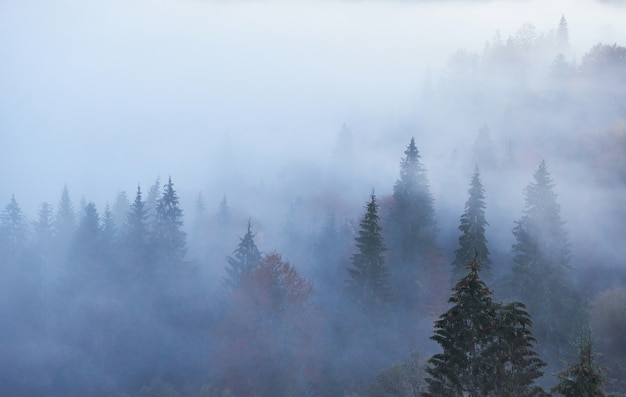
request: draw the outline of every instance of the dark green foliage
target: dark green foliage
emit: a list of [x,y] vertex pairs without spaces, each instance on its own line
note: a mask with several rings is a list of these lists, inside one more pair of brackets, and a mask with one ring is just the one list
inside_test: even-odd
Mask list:
[[541,368],[546,365],[532,349],[536,341],[531,332],[532,322],[524,304],[516,302],[505,304],[497,304],[493,339],[490,346],[484,354],[492,359],[491,380],[493,387],[493,396],[533,396],[542,395],[543,391],[539,387],[534,385],[535,380],[543,375]]
[[568,364],[565,370],[558,374],[559,383],[551,389],[551,393],[557,393],[565,397],[602,397],[606,395],[602,387],[605,379],[599,366],[597,365],[593,343],[590,333],[586,333],[577,340],[578,350],[578,362],[575,364]]
[[352,257],[351,266],[348,270],[349,274],[347,293],[361,312],[366,313],[379,312],[389,304],[392,295],[391,290],[389,270],[386,265],[383,253],[386,250],[381,232],[382,228],[379,224],[378,207],[375,194],[372,192],[371,199],[366,206],[366,212],[361,221],[358,235],[355,239],[357,251]]
[[472,179],[470,188],[468,192],[469,197],[465,204],[465,210],[460,219],[459,229],[462,233],[458,240],[459,242],[459,247],[455,252],[455,259],[453,263],[453,280],[457,280],[464,275],[466,264],[471,262],[475,258],[481,265],[485,274],[490,277],[492,273],[491,267],[492,263],[489,257],[489,252],[485,235],[485,229],[488,224],[485,215],[485,202],[484,191],[480,177],[478,167],[476,167]]
[[453,289],[454,293],[447,302],[454,305],[435,322],[435,335],[430,338],[436,341],[442,348],[444,352],[434,355],[428,362],[427,372],[430,376],[426,381],[428,385],[428,392],[423,396],[463,396],[466,391],[470,395],[482,395],[489,391],[490,385],[485,384],[485,377],[490,366],[489,357],[485,357],[483,353],[491,344],[495,322],[495,308],[492,302],[492,292],[479,277],[478,272],[480,268],[478,262],[474,261],[469,265],[469,274],[460,280]]
[[162,195],[157,204],[156,211],[156,216],[153,223],[152,240],[156,255],[156,259],[160,262],[169,265],[182,263],[186,252],[186,234],[183,230],[183,215],[182,210],[179,205],[179,200],[170,176],[167,184],[164,186]]
[[469,274],[460,280],[455,286],[449,301],[453,306],[435,322],[435,335],[431,338],[442,347],[443,352],[431,357],[426,370],[429,376],[426,380],[429,389],[422,396],[533,396],[541,393],[541,389],[533,385],[534,381],[543,374],[540,369],[544,364],[532,349],[534,339],[530,331],[531,320],[523,304],[516,302],[504,305],[492,301],[492,292],[479,277],[480,266],[476,260],[469,265]]
[[261,254],[256,245],[254,239],[255,235],[251,229],[251,222],[249,219],[247,226],[247,231],[244,237],[240,238],[240,242],[237,247],[233,252],[233,256],[227,256],[228,263],[225,269],[227,274],[223,283],[226,288],[231,289],[238,288],[241,284],[242,279],[253,271],[259,264],[261,260]]

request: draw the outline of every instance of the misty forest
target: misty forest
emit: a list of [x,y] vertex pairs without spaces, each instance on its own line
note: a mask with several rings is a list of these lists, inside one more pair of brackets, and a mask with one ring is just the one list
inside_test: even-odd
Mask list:
[[626,20],[626,9],[617,3],[590,1],[557,7],[538,2],[330,2],[324,3],[174,1],[85,4],[71,0],[47,4],[34,0],[0,2],[0,176],[0,396],[224,397],[229,396],[626,396],[626,32],[616,21]]

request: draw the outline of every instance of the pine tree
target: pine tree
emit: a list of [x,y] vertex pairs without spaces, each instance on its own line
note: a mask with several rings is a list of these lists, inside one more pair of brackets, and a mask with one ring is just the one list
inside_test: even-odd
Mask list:
[[127,225],[128,215],[130,211],[131,207],[128,197],[125,191],[120,191],[117,195],[114,203],[112,209],[113,218],[115,223],[120,229],[119,231],[121,235],[126,233],[125,229]]
[[69,191],[66,185],[64,186],[61,197],[59,202],[54,224],[55,228],[55,236],[58,244],[62,247],[70,243],[72,237],[73,237],[75,229],[75,213],[73,205],[69,195]]
[[593,345],[593,341],[590,333],[586,333],[578,339],[577,343],[579,359],[577,364],[568,364],[566,369],[558,374],[559,383],[551,389],[551,393],[557,393],[565,397],[602,397],[606,395],[602,387],[605,379],[600,368],[597,364]]
[[447,286],[447,278],[443,268],[438,268],[439,249],[436,243],[436,223],[434,217],[433,200],[428,183],[426,169],[420,161],[420,155],[412,137],[400,165],[400,177],[396,182],[393,189],[393,199],[390,204],[389,215],[384,224],[385,238],[389,249],[388,253],[395,299],[401,308],[408,310],[422,309],[415,303],[436,300],[430,294],[442,284]]
[[566,347],[562,341],[575,337],[571,334],[572,328],[579,329],[583,321],[582,301],[574,287],[569,266],[570,251],[567,233],[560,215],[560,206],[557,202],[557,194],[553,191],[554,184],[543,160],[534,175],[534,182],[528,185],[525,191],[525,207],[522,217],[517,221],[513,231],[516,240],[513,246],[513,265],[510,280],[510,291],[516,299],[526,303],[535,320],[535,333],[542,344],[551,350],[551,361],[559,361]]
[[492,301],[492,292],[479,277],[480,264],[476,261],[472,261],[468,267],[469,273],[457,283],[453,289],[453,294],[448,301],[453,306],[435,322],[435,335],[430,338],[438,343],[443,349],[442,353],[436,354],[429,359],[426,371],[430,377],[426,381],[428,385],[428,391],[422,396],[481,396],[488,392],[488,385],[484,384],[484,376],[489,373],[490,361],[482,353],[491,345],[495,320],[495,307]]
[[148,223],[152,223],[155,221],[157,214],[157,208],[161,193],[162,186],[161,185],[160,177],[157,177],[153,185],[149,188],[145,203],[146,212]]
[[392,239],[394,249],[399,249],[401,261],[406,264],[415,265],[423,256],[435,247],[434,237],[436,229],[434,217],[433,199],[429,187],[426,168],[420,161],[420,154],[412,137],[400,165],[400,177],[396,182],[393,189],[393,203],[390,215],[393,230]]
[[127,215],[124,237],[124,243],[126,246],[126,252],[129,256],[132,264],[137,267],[135,270],[145,270],[148,265],[149,255],[148,246],[149,242],[148,227],[146,222],[147,216],[145,207],[145,203],[142,199],[142,191],[138,184],[134,202],[133,202]]
[[227,274],[223,282],[225,287],[232,290],[240,286],[243,278],[250,274],[254,269],[258,267],[261,260],[261,254],[256,245],[254,239],[255,235],[252,231],[251,226],[251,222],[249,219],[247,226],[247,232],[241,239],[237,247],[233,252],[233,256],[227,256],[227,265],[225,269]]
[[2,248],[12,255],[14,255],[21,251],[26,245],[28,234],[28,227],[25,216],[16,200],[14,195],[12,195],[11,199],[0,216],[0,241]]
[[559,52],[565,55],[569,50],[569,39],[568,24],[563,14],[558,25],[556,41],[557,49]]
[[455,252],[455,258],[453,264],[453,279],[457,280],[462,277],[465,271],[466,264],[471,262],[474,257],[480,263],[484,273],[490,278],[492,270],[491,267],[492,263],[489,257],[489,252],[485,235],[485,229],[488,224],[485,215],[485,202],[484,191],[479,172],[478,167],[476,167],[473,174],[471,184],[468,193],[469,197],[465,204],[465,210],[460,219],[459,229],[462,233],[458,240],[459,242],[459,247]]
[[378,207],[375,194],[372,192],[370,201],[366,205],[366,212],[361,221],[358,235],[355,239],[358,252],[353,255],[351,261],[351,266],[348,270],[349,274],[347,293],[354,302],[359,310],[364,313],[379,313],[387,307],[392,296],[390,281],[390,273],[383,254],[386,249],[381,232],[382,228],[379,224]]
[[492,396],[531,397],[543,395],[543,390],[535,385],[535,381],[543,375],[541,368],[546,365],[533,349],[536,341],[531,332],[532,322],[525,305],[519,302],[512,302],[506,304],[500,303],[496,304],[494,336],[490,346],[485,350],[485,356],[491,360],[488,373],[490,377],[486,383],[493,385]]
[[506,304],[492,302],[493,293],[479,277],[480,264],[475,260],[468,265],[469,273],[457,283],[453,289],[453,294],[448,301],[453,306],[435,322],[436,331],[432,339],[442,347],[443,352],[432,356],[426,369],[429,376],[426,380],[429,390],[421,395],[425,397],[452,396],[456,397],[501,396],[527,397],[541,395],[541,389],[533,384],[542,374],[541,369],[545,364],[532,349],[535,341],[530,330],[532,323],[524,305],[518,302]]
[[156,211],[156,216],[153,226],[153,241],[158,260],[162,263],[169,265],[178,264],[182,263],[186,253],[186,234],[183,230],[183,214],[182,210],[179,206],[179,200],[170,176],[168,182],[164,187],[162,195],[157,204]]
[[53,212],[51,206],[46,202],[40,204],[37,216],[37,220],[33,222],[35,250],[40,257],[40,260],[46,258],[51,252],[53,241]]
[[92,201],[85,205],[84,213],[80,221],[75,234],[73,250],[79,260],[94,262],[100,257],[100,230],[99,216],[95,205]]

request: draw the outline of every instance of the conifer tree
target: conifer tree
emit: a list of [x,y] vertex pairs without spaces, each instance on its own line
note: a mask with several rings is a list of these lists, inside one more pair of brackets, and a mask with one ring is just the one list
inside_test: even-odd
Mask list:
[[436,230],[434,216],[433,201],[428,182],[426,169],[420,160],[420,154],[412,137],[400,165],[400,177],[396,182],[393,189],[393,203],[390,214],[391,219],[393,249],[399,249],[400,258],[403,263],[414,265],[426,252],[435,248],[434,235]]
[[520,302],[513,302],[505,304],[501,303],[496,304],[493,339],[490,345],[484,352],[490,363],[486,373],[490,375],[486,383],[492,386],[491,396],[528,397],[541,396],[545,392],[534,382],[543,375],[542,368],[546,365],[533,349],[536,341],[532,334],[531,329],[533,323],[525,305]]
[[128,197],[125,191],[120,191],[117,195],[114,203],[112,207],[112,211],[113,217],[115,223],[120,229],[119,231],[120,235],[124,235],[126,232],[126,228],[128,219],[128,215],[130,211],[131,207]]
[[459,228],[461,235],[458,240],[459,242],[459,247],[455,252],[455,258],[453,264],[453,280],[457,280],[461,278],[465,272],[466,264],[471,262],[474,257],[480,263],[484,273],[490,278],[492,269],[491,268],[492,263],[489,257],[489,252],[485,235],[485,229],[488,224],[485,215],[485,202],[484,191],[479,172],[478,167],[476,167],[473,174],[471,184],[468,193],[469,197],[465,204],[465,212],[461,215]]
[[560,20],[557,31],[557,35],[556,40],[557,50],[565,55],[569,50],[569,39],[568,24],[563,14]]
[[70,242],[75,230],[75,213],[73,205],[69,195],[69,191],[66,185],[64,186],[61,197],[59,202],[54,224],[55,228],[55,236],[58,243],[61,247],[64,246]]
[[482,354],[491,345],[495,320],[495,309],[492,299],[493,293],[479,277],[480,264],[475,260],[468,265],[469,273],[457,283],[453,289],[453,294],[448,301],[453,306],[435,322],[435,335],[430,338],[438,343],[443,349],[442,353],[436,354],[429,359],[426,371],[430,376],[426,381],[428,385],[428,391],[422,396],[483,396],[488,390],[489,386],[484,384],[486,375],[491,364],[488,358]]
[[100,230],[99,216],[94,202],[90,202],[85,205],[84,213],[78,225],[74,239],[73,251],[80,260],[93,262],[100,257]]
[[46,202],[40,204],[37,216],[37,220],[33,222],[35,251],[40,255],[40,260],[46,258],[46,256],[50,254],[53,242],[53,212],[51,206]]
[[156,217],[153,226],[153,241],[158,260],[163,263],[171,265],[182,262],[186,253],[186,234],[183,230],[183,215],[182,210],[179,206],[179,200],[170,176],[168,182],[164,187],[162,195],[157,204],[156,211]]
[[138,184],[135,199],[131,205],[127,217],[124,236],[124,240],[127,252],[133,265],[138,266],[144,270],[148,265],[148,237],[148,227],[146,222],[147,216],[145,207],[145,203],[142,199],[142,191]]
[[564,340],[573,339],[572,329],[579,329],[584,321],[581,299],[574,287],[569,266],[570,252],[568,237],[560,213],[560,208],[554,188],[554,184],[543,160],[534,174],[534,181],[525,189],[525,206],[522,217],[516,222],[513,232],[516,241],[513,246],[513,265],[510,280],[510,291],[515,299],[526,303],[535,320],[535,333],[543,347],[550,350],[550,361],[560,360],[566,348]]
[[161,184],[160,177],[157,177],[153,185],[149,188],[145,202],[146,213],[148,221],[148,223],[154,223],[156,217],[158,204],[161,194],[162,187]]
[[524,305],[518,302],[506,304],[492,302],[493,293],[479,277],[480,264],[475,260],[468,265],[469,273],[457,283],[453,289],[453,294],[448,301],[453,306],[435,322],[436,331],[432,339],[442,347],[443,352],[432,356],[426,369],[429,376],[426,380],[428,391],[423,393],[424,397],[446,396],[463,397],[491,396],[496,397],[504,396],[525,397],[540,395],[542,390],[533,383],[542,375],[541,369],[545,364],[532,349],[535,341],[530,330],[532,323]]
[[114,217],[109,204],[106,204],[101,220],[101,229],[102,239],[105,246],[110,247],[115,241],[117,237],[117,232],[118,232]]
[[384,224],[385,240],[389,248],[388,255],[395,300],[399,308],[411,311],[422,308],[425,302],[435,300],[431,295],[434,289],[439,289],[440,284],[447,285],[448,281],[443,267],[439,268],[438,258],[439,249],[436,243],[436,225],[434,214],[433,199],[429,188],[426,169],[420,160],[420,154],[412,137],[400,164],[400,176],[393,187],[393,199],[390,204],[388,216]]
[[390,281],[390,273],[385,262],[383,254],[386,249],[381,232],[382,228],[379,224],[378,207],[375,194],[372,192],[370,201],[366,205],[366,212],[361,221],[358,235],[355,239],[358,252],[352,256],[347,289],[348,294],[363,313],[379,313],[388,305],[392,295]]
[[223,283],[226,288],[230,289],[234,289],[239,287],[243,278],[251,273],[254,269],[258,267],[261,260],[261,254],[256,245],[254,238],[256,234],[252,232],[250,219],[247,225],[247,231],[244,236],[240,238],[240,242],[237,247],[233,252],[233,256],[227,256],[226,276]]
[[556,393],[565,397],[603,397],[607,395],[602,388],[605,379],[600,368],[596,362],[596,357],[593,345],[593,341],[590,333],[586,333],[578,339],[577,343],[578,351],[578,363],[574,364],[568,364],[565,370],[558,374],[559,381],[551,390],[552,393]]
[[16,200],[14,195],[12,195],[11,199],[0,216],[0,241],[4,249],[11,254],[16,254],[24,248],[27,240],[28,230],[26,219],[19,205]]

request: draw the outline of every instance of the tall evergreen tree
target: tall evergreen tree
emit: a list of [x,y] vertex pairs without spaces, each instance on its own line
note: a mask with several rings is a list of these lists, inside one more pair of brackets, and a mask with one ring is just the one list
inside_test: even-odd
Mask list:
[[74,245],[73,250],[77,257],[79,259],[83,261],[96,262],[100,257],[100,232],[101,232],[99,216],[95,205],[92,201],[85,205],[84,213],[78,225],[74,239]]
[[[149,240],[146,209],[145,208],[145,203],[142,199],[142,192],[140,186],[138,185],[135,199],[131,206],[127,216],[124,237],[124,243],[126,247],[126,252],[133,266],[141,268],[145,271],[149,260],[148,254],[149,252],[148,248]],[[140,270],[135,267],[134,271]]]
[[120,234],[124,234],[126,233],[125,229],[127,225],[128,215],[130,211],[131,207],[128,197],[125,191],[120,191],[117,195],[114,203],[112,207],[112,211],[113,217],[115,223],[120,229]]
[[352,257],[351,266],[348,270],[349,274],[347,289],[348,296],[353,300],[360,311],[364,313],[379,313],[387,307],[392,297],[390,278],[390,273],[383,254],[386,249],[381,232],[382,228],[379,224],[378,206],[375,194],[372,192],[370,201],[366,205],[366,212],[361,221],[358,235],[355,239],[357,251]]
[[468,265],[469,273],[456,284],[448,302],[454,305],[435,322],[435,335],[431,338],[442,347],[443,352],[430,357],[426,371],[430,377],[426,379],[428,390],[421,395],[425,397],[502,396],[537,396],[542,390],[534,385],[535,380],[542,375],[540,368],[545,365],[532,349],[534,340],[529,328],[533,324],[522,303],[516,302],[508,304],[493,303],[492,298],[493,293],[479,277],[480,264],[475,260]]
[[0,216],[0,242],[5,250],[10,254],[14,255],[21,251],[26,245],[28,234],[28,227],[25,216],[16,200],[14,195],[12,195],[11,199]]
[[496,303],[494,336],[490,345],[486,350],[485,355],[489,361],[487,372],[489,376],[487,384],[492,386],[491,396],[528,397],[542,396],[545,392],[534,382],[543,375],[542,369],[546,364],[533,349],[536,341],[530,330],[533,324],[525,305],[520,302]]
[[560,215],[560,206],[557,202],[557,196],[554,190],[554,184],[546,167],[545,161],[542,161],[534,175],[534,181],[525,189],[525,206],[522,217],[516,222],[513,231],[515,242],[512,248],[514,257],[509,291],[513,293],[513,297],[526,303],[535,320],[535,332],[542,346],[550,350],[551,362],[561,360],[568,347],[562,342],[573,339],[572,329],[580,329],[584,320],[581,299],[574,287],[569,266],[570,251],[567,233]]
[[58,206],[54,224],[55,228],[55,237],[60,247],[63,247],[70,243],[72,237],[73,237],[76,225],[76,219],[73,204],[70,198],[67,186],[64,186]]
[[430,338],[442,346],[443,352],[435,355],[429,359],[426,371],[430,377],[426,381],[428,385],[428,392],[423,396],[461,396],[468,395],[473,397],[485,395],[489,386],[484,384],[484,378],[490,365],[489,359],[482,354],[491,343],[495,316],[495,309],[492,299],[493,293],[479,277],[480,264],[476,261],[472,261],[468,267],[469,273],[457,283],[453,289],[453,294],[448,301],[453,306],[435,322],[435,334]]
[[146,212],[148,220],[148,223],[154,223],[157,215],[157,208],[162,192],[162,188],[160,178],[158,176],[154,183],[149,189],[146,197],[145,204]]
[[400,164],[400,177],[395,183],[388,215],[383,226],[385,241],[389,249],[388,254],[395,300],[401,309],[412,311],[425,309],[426,302],[438,301],[439,295],[435,298],[432,294],[440,294],[440,289],[448,285],[448,273],[438,257],[440,253],[436,241],[437,228],[434,216],[433,198],[430,191],[426,169],[420,160],[420,154],[412,137]]
[[233,256],[227,256],[226,276],[223,283],[225,287],[232,290],[240,286],[243,278],[251,273],[259,264],[261,260],[261,254],[254,240],[255,235],[252,231],[251,226],[251,222],[249,219],[247,226],[247,231],[244,236],[240,238],[240,242],[237,247],[233,252]]
[[605,379],[600,368],[596,362],[595,352],[593,345],[593,341],[590,333],[585,333],[577,340],[578,354],[578,363],[574,364],[568,364],[565,370],[558,374],[559,381],[551,390],[552,393],[556,393],[565,397],[603,397],[607,395],[602,388]]
[[405,155],[400,164],[400,177],[396,182],[393,189],[393,202],[390,214],[393,248],[399,250],[400,258],[403,263],[413,265],[436,246],[434,238],[436,229],[434,214],[433,200],[428,183],[426,167],[420,162],[420,155],[413,137],[404,153]]
[[52,250],[53,238],[53,212],[51,206],[46,202],[40,204],[37,216],[37,220],[33,222],[35,252],[40,256],[39,260],[47,260]]
[[560,20],[557,31],[557,35],[556,40],[557,50],[565,55],[566,55],[569,50],[569,39],[568,24],[563,14]]
[[461,215],[459,228],[461,235],[458,240],[460,245],[455,251],[455,258],[453,262],[453,279],[457,280],[461,278],[465,272],[466,264],[471,262],[474,257],[480,263],[484,274],[491,276],[491,267],[492,263],[489,257],[489,252],[485,235],[485,229],[488,224],[485,215],[485,199],[483,186],[480,177],[478,167],[476,167],[473,175],[468,193],[469,197],[465,204],[465,212]]
[[186,253],[186,234],[183,230],[183,212],[179,205],[179,200],[170,176],[168,182],[163,188],[163,193],[157,204],[156,211],[156,216],[153,226],[153,242],[158,261],[169,265],[182,263]]

